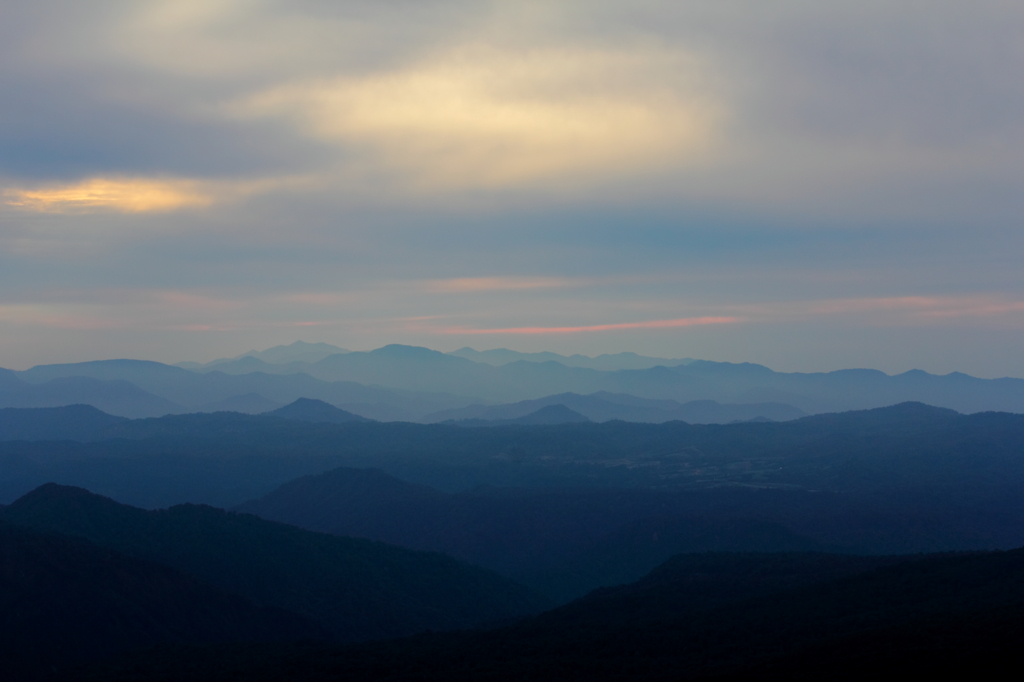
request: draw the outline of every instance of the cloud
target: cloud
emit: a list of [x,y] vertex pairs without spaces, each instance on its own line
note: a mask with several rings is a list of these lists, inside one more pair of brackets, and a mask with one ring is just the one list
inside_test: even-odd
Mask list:
[[504,49],[480,43],[462,47],[388,71],[286,84],[238,101],[228,109],[240,118],[279,117],[291,120],[304,134],[360,152],[359,162],[404,175],[417,187],[450,189],[514,186],[539,182],[573,183],[583,179],[644,171],[699,159],[714,145],[726,109],[704,86],[701,60],[680,50],[648,49],[631,50],[570,48]]
[[[707,355],[725,358],[728,338],[748,343],[730,359],[792,357],[796,367],[816,337],[835,366],[868,335],[881,359],[902,343],[910,358],[954,329],[965,330],[961,347],[947,341],[949,369],[968,353],[991,365],[1019,367],[1018,338],[999,356],[990,337],[1018,333],[1024,318],[1020,308],[1024,159],[1023,4],[1003,0],[892,2],[593,0],[337,0],[98,0],[94,2],[5,0],[0,28],[0,294],[7,305],[0,322],[20,332],[22,356],[50,362],[71,347],[80,356],[103,354],[128,333],[147,334],[155,356],[177,356],[190,332],[170,337],[166,329],[239,329],[220,346],[223,354],[294,340],[287,328],[314,323],[324,338],[349,347],[459,339],[436,330],[594,329],[509,336],[518,344],[604,352],[628,349],[668,355],[703,338]],[[596,331],[622,321],[741,317],[744,323],[696,326],[672,334],[638,326],[634,331]],[[212,291],[230,307],[171,297],[125,302],[111,291]],[[79,337],[47,332],[49,323],[88,328],[90,317],[118,332],[93,336],[88,354]],[[94,301],[45,299],[55,289],[96,292]],[[139,356],[125,340],[118,352]]]
[[52,185],[31,189],[9,189],[4,191],[5,203],[16,208],[27,211],[54,213],[66,213],[96,211],[110,211],[127,213],[165,212],[184,208],[209,206],[214,200],[213,196],[201,190],[195,181],[170,180],[92,178],[70,184]]
[[72,214],[108,212],[125,213],[163,213],[186,209],[197,209],[259,193],[282,189],[295,189],[315,184],[310,178],[299,177],[246,180],[155,179],[150,178],[95,177],[68,183],[50,183],[30,188],[11,187],[2,192],[4,203],[18,210],[43,213],[68,213]]
[[644,201],[824,217],[956,217],[980,214],[991,223],[1020,213],[1019,184],[1024,133],[1018,113],[1024,100],[1016,75],[1024,65],[1019,37],[1024,11],[1006,2],[931,2],[926,21],[915,4],[838,2],[812,6],[798,1],[689,3],[650,0],[627,4],[608,0],[537,2],[430,0],[414,3],[155,0],[104,0],[85,8],[61,2],[59,12],[18,1],[0,51],[0,85],[9,95],[0,142],[0,170],[37,179],[80,177],[242,177],[289,174],[319,174],[323,193],[350,206],[370,195],[391,207],[409,196],[439,196],[452,208],[455,189],[468,201],[542,200],[571,188],[570,200],[635,203]]

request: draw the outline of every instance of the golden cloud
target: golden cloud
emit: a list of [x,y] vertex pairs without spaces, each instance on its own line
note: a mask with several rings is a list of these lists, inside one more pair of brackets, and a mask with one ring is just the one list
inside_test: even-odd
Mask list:
[[703,86],[703,64],[693,56],[660,50],[622,51],[575,49],[547,49],[515,52],[474,45],[394,72],[285,85],[232,105],[234,115],[285,117],[316,138],[369,152],[370,159],[387,169],[400,171],[425,188],[498,187],[556,179],[566,180],[635,171],[695,160],[713,146],[725,109]]
[[172,180],[92,178],[75,183],[49,186],[32,189],[9,189],[4,192],[5,203],[21,210],[52,213],[107,211],[126,213],[161,212],[193,207],[202,207],[213,203],[213,196],[200,190],[196,181]]

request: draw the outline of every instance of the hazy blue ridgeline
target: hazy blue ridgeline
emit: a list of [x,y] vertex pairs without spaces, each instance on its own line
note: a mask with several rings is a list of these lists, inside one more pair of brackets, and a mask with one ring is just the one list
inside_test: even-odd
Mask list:
[[[422,348],[390,345],[375,351],[335,353],[314,362],[266,363],[252,356],[218,364],[210,371],[194,371],[147,361],[117,360],[36,367],[22,372],[0,371],[0,407],[44,407],[78,403],[91,404],[113,414],[135,417],[230,409],[247,412],[270,411],[301,398],[319,399],[357,415],[380,420],[436,421],[478,418],[515,418],[550,404],[562,404],[594,421],[617,419],[657,422],[678,419],[693,421],[733,421],[744,417],[713,413],[706,401],[747,407],[739,411],[773,419],[792,418],[805,414],[873,408],[908,401],[918,401],[963,412],[996,411],[1024,412],[1024,379],[979,379],[956,373],[940,377],[916,370],[892,377],[874,370],[845,370],[818,374],[778,373],[758,365],[693,361],[671,367],[606,371],[553,362],[516,361],[496,366]],[[517,404],[496,417],[482,414],[497,404]]]
[[[156,508],[184,502],[202,502],[226,508],[262,497],[288,481],[342,467],[379,469],[387,475],[461,497],[451,502],[466,521],[482,523],[481,534],[487,539],[486,506],[544,526],[544,518],[596,518],[604,521],[580,524],[592,540],[612,532],[616,526],[656,517],[762,519],[828,546],[854,551],[891,552],[1019,546],[1024,538],[1024,416],[994,413],[964,415],[915,403],[869,411],[815,416],[789,422],[722,425],[586,423],[543,426],[513,425],[485,428],[370,422],[320,423],[233,413],[178,415],[155,419],[114,421],[89,407],[6,411],[0,417],[46,412],[68,438],[61,410],[74,412],[83,429],[92,429],[93,441],[0,441],[0,501],[10,501],[47,481],[77,485],[138,506]],[[442,520],[447,501],[432,512],[419,507],[404,516],[419,521]],[[464,558],[484,562],[469,545],[437,546],[432,549],[464,552]],[[534,552],[545,545],[523,527],[523,531],[492,533],[500,539],[520,534],[534,542]],[[555,532],[549,546],[582,548],[577,541]],[[323,530],[302,513],[288,520]],[[394,518],[389,511],[365,507],[370,517]],[[95,415],[101,423],[94,430],[80,412]],[[331,493],[298,501],[329,503]]]

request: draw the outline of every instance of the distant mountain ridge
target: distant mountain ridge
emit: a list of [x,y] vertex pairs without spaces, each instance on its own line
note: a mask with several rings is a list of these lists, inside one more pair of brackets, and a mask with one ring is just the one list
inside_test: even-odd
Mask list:
[[[683,365],[606,371],[551,362],[518,360],[498,367],[423,348],[393,344],[372,351],[331,354],[316,362],[272,365],[251,356],[203,373],[148,361],[118,360],[43,366],[3,375],[0,385],[0,406],[51,406],[75,403],[93,404],[113,413],[134,416],[193,411],[254,394],[272,403],[287,404],[301,397],[318,399],[355,414],[383,421],[423,419],[426,415],[475,404],[506,404],[565,394],[591,395],[604,393],[603,399],[623,405],[622,394],[645,400],[673,401],[683,404],[709,400],[724,405],[783,405],[810,414],[875,408],[914,400],[967,413],[987,411],[1024,412],[1024,379],[980,379],[957,373],[939,376],[916,370],[893,376],[874,370],[856,369],[822,373],[780,373],[752,363],[736,364],[696,360]],[[46,382],[60,379],[79,383],[91,378],[89,395]],[[102,407],[103,391],[120,391],[124,395]],[[65,392],[29,401],[26,395],[59,389]],[[780,419],[771,413],[735,417],[741,420],[760,417]],[[94,380],[129,382],[133,386],[96,384]],[[145,391],[134,398],[126,395],[132,390]],[[595,418],[567,403],[569,408]],[[700,421],[722,421],[703,416]]]
[[205,363],[189,362],[179,362],[174,365],[188,369],[206,369],[233,362],[241,361],[247,358],[252,358],[267,364],[308,363],[316,362],[330,355],[351,352],[346,349],[322,342],[314,343],[307,343],[300,340],[288,345],[281,345],[261,351],[252,350],[232,358],[222,358]]
[[72,374],[45,379],[37,384],[24,381],[15,373],[3,370],[0,383],[0,408],[48,408],[79,404],[87,404],[108,413],[131,418],[155,417],[184,411],[180,405],[163,397],[155,395],[124,379],[106,379]]
[[550,352],[523,353],[502,348],[483,351],[477,351],[469,347],[465,347],[447,354],[465,358],[476,362],[499,366],[522,360],[532,362],[548,362],[553,361],[571,367],[579,367],[604,371],[611,371],[623,369],[647,369],[657,366],[676,366],[694,362],[692,358],[671,359],[642,356],[631,352],[623,352],[615,354],[604,354],[594,357],[577,354],[566,356]]
[[676,420],[692,423],[727,423],[763,418],[772,421],[787,421],[803,417],[806,413],[792,406],[779,403],[724,405],[711,400],[693,401],[683,404],[673,400],[644,399],[629,395],[602,391],[586,396],[573,393],[565,393],[511,404],[490,406],[476,405],[424,415],[423,422],[437,422],[475,420],[488,421],[515,420],[550,405],[562,405],[594,422],[617,420],[650,423],[660,423]]
[[[362,416],[385,420],[416,420],[423,414],[445,408],[468,405],[474,400],[437,392],[427,393],[390,389],[347,381],[323,381],[302,373],[274,375],[259,371],[234,376],[218,371],[199,373],[157,362],[132,360],[106,360],[64,365],[45,365],[0,376],[0,406],[23,407],[46,407],[77,403],[92,404],[111,413],[135,418],[201,411],[214,411],[242,407],[244,412],[263,412],[305,397],[323,400],[342,409],[350,406]],[[134,393],[120,403],[104,402],[102,394],[95,396],[72,393],[64,400],[59,396],[40,403],[23,398],[46,389],[48,382],[67,377],[82,377],[81,383],[102,387],[98,382],[132,382]]]

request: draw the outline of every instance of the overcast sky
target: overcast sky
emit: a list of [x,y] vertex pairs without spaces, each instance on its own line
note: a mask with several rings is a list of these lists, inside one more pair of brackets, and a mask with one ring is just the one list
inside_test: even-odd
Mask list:
[[579,0],[497,1],[0,0],[0,366],[19,369],[36,364],[117,357],[202,361],[301,339],[365,350],[389,343],[593,354],[629,350],[650,355],[758,362],[786,372],[872,367],[893,373],[916,368],[991,377],[1024,375],[1024,3],[1008,1]]

